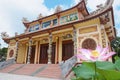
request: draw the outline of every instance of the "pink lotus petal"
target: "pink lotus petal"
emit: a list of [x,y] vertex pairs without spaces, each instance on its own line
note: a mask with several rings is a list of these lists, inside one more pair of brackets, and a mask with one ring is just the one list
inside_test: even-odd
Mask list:
[[107,46],[105,49],[104,47],[100,54],[100,56],[102,56],[107,53],[108,49],[109,50]]
[[115,52],[111,52],[102,57],[102,61],[103,59],[104,61],[111,57],[112,55],[117,54]]
[[85,55],[80,54],[76,54],[78,55],[76,56],[82,60],[87,60],[89,59],[84,56]]
[[91,57],[90,56],[90,61],[94,61],[93,62],[97,60],[97,58]]
[[92,54],[93,56],[92,51],[93,50],[85,49],[81,49],[77,50],[82,54],[78,54],[77,57],[83,60],[92,61],[105,61],[113,55],[117,53],[113,52],[108,53],[109,49],[108,47],[104,48],[102,48],[102,47],[98,45],[96,48],[97,53],[98,51],[99,56],[97,57],[93,57]]
[[96,52],[97,50],[100,54],[101,53],[103,49],[99,44],[96,48]]
[[76,49],[80,52],[81,50],[81,48]]
[[80,49],[81,53],[89,59],[90,59],[91,53],[89,50],[85,49]]

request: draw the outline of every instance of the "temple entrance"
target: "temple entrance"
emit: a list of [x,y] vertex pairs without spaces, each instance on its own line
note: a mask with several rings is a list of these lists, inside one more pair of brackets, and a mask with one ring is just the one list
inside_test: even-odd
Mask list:
[[64,61],[70,58],[74,55],[74,50],[73,41],[71,40],[67,41],[63,41],[62,44],[62,60]]
[[35,51],[36,47],[34,44],[33,46],[30,47],[32,47],[31,52],[30,63],[33,64],[34,64],[35,55]]
[[[39,63],[42,64],[40,63],[44,64],[47,64],[48,62],[48,49],[49,45],[47,44],[41,44],[40,51],[40,56]],[[52,63],[55,63],[55,53],[56,45],[54,43],[52,46],[52,54],[51,59]]]
[[48,56],[47,52],[48,48],[48,44],[41,44],[40,49],[40,56],[39,63],[47,63],[48,61]]

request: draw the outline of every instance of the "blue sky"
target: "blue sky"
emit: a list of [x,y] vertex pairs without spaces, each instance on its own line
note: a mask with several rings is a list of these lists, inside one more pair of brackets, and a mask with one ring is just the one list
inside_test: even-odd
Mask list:
[[[17,34],[20,34],[24,32],[25,28],[23,24],[22,23],[22,18],[25,17],[30,21],[35,20],[36,20],[39,14],[42,13],[43,15],[44,16],[54,13],[54,11],[57,5],[63,6],[61,7],[64,9],[65,9],[69,8],[73,6],[79,2],[79,0],[0,0],[0,33],[3,32],[7,32],[10,36],[14,36],[14,33],[17,32],[19,33]],[[120,0],[114,0],[114,4],[113,6],[114,8],[115,22],[116,27],[119,33],[118,35],[120,36],[120,15],[119,17],[120,13]],[[107,0],[94,0],[94,2],[93,4],[93,0],[88,0],[87,6],[91,11],[92,9],[92,11],[96,9],[96,5],[100,4],[105,2]],[[7,46],[2,40],[0,36],[0,43],[2,43],[2,47],[5,46]]]

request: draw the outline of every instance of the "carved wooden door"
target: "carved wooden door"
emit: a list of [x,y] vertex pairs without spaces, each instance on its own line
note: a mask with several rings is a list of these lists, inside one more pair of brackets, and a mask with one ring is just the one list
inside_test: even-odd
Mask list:
[[71,41],[64,41],[62,45],[62,60],[64,61],[70,58],[74,55],[74,50],[73,41],[69,40]]
[[[48,46],[49,48],[48,44],[42,44],[40,50],[40,58],[39,63],[44,63],[45,65],[48,61]],[[52,48],[51,59],[52,63],[55,63],[55,57],[56,45],[54,44],[53,43]]]
[[47,54],[48,48],[48,44],[41,44],[40,49],[40,56],[39,63],[43,63],[46,64],[48,61],[48,52]]
[[36,47],[34,44],[33,46],[30,47],[32,47],[31,51],[30,62],[32,64],[34,64],[35,55],[35,51]]

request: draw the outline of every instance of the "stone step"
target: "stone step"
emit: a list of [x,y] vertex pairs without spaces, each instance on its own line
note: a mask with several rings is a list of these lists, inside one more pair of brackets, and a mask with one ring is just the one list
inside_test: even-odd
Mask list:
[[51,78],[60,79],[61,75],[61,70],[58,64],[49,64],[51,65],[47,65],[49,66],[44,70],[38,73],[36,76],[40,77],[44,77]]
[[1,70],[0,71],[1,72],[7,73],[14,70],[14,69],[18,68],[22,65],[25,65],[23,64],[15,64],[11,65]]
[[60,79],[61,77],[61,70],[59,65],[57,64],[14,64],[12,65],[7,67],[1,70],[0,71],[0,72],[9,73],[20,75],[25,75],[32,76],[36,77],[34,76],[39,77],[43,77],[56,79]]
[[26,75],[30,75],[38,69],[44,65],[46,64],[25,64],[27,65],[22,68],[14,72],[14,74]]

